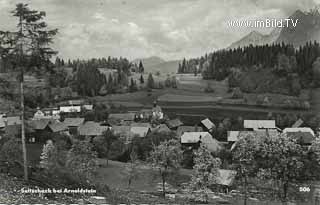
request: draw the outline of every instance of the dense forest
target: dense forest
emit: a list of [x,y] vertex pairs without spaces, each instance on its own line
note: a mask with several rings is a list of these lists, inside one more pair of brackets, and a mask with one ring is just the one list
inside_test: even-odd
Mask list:
[[257,46],[253,46],[251,45],[246,47],[234,49],[226,49],[217,51],[206,55],[196,59],[184,60],[179,66],[178,73],[193,73],[197,70],[202,72],[203,79],[211,79],[222,80],[229,76],[232,71],[232,68],[239,68],[243,71],[246,71],[254,66],[270,69],[280,75],[288,73],[295,73],[308,78],[313,78],[313,64],[320,55],[320,47],[318,42],[310,42],[296,49],[292,45],[281,43],[283,44],[277,44]]

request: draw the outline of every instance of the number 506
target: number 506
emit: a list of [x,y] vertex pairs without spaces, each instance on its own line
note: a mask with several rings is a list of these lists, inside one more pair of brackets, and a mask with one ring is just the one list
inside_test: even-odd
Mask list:
[[299,187],[299,191],[302,192],[310,192],[310,188],[308,187]]

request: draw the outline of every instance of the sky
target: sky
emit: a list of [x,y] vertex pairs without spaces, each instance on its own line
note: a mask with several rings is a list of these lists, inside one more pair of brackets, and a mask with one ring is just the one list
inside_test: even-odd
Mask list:
[[[46,11],[47,15],[45,19],[50,28],[59,28],[59,33],[55,39],[53,47],[59,52],[58,56],[68,59],[102,57],[112,56],[117,57],[125,57],[131,60],[145,57],[158,56],[166,60],[180,59],[184,57],[198,57],[208,52],[226,47],[250,32],[253,28],[229,28],[226,21],[230,20],[276,18],[284,18],[289,16],[298,9],[306,11],[319,4],[320,0],[191,0],[23,0],[0,0],[0,30],[11,30],[15,28],[16,20],[9,12],[14,9],[16,3],[28,3],[31,9]],[[270,28],[256,29],[264,34],[270,32]]]

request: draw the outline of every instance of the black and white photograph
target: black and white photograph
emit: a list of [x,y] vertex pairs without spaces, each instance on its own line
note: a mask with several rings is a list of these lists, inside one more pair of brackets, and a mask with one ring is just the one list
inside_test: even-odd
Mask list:
[[282,205],[320,205],[320,0],[64,0],[0,0],[0,205],[23,204],[77,204],[82,205],[91,204],[141,205],[179,204]]

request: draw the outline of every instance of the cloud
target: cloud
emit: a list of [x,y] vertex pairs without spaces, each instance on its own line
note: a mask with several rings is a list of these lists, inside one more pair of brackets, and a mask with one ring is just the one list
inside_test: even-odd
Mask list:
[[[215,49],[224,48],[251,31],[249,28],[231,29],[227,27],[227,20],[236,19],[282,18],[288,16],[297,9],[307,10],[315,6],[320,0],[271,0],[267,1],[259,0],[174,0],[159,0],[155,1],[145,0],[126,0],[126,4],[118,0],[26,0],[32,8],[47,11],[46,21],[50,27],[59,29],[59,34],[55,40],[55,48],[59,51],[61,56],[68,58],[84,58],[108,56],[123,56],[131,59],[154,55],[167,59],[180,59],[184,57],[196,57]],[[19,0],[0,0],[0,30],[15,29],[15,19],[9,16],[9,12]],[[270,32],[266,29],[261,29],[260,32]]]

